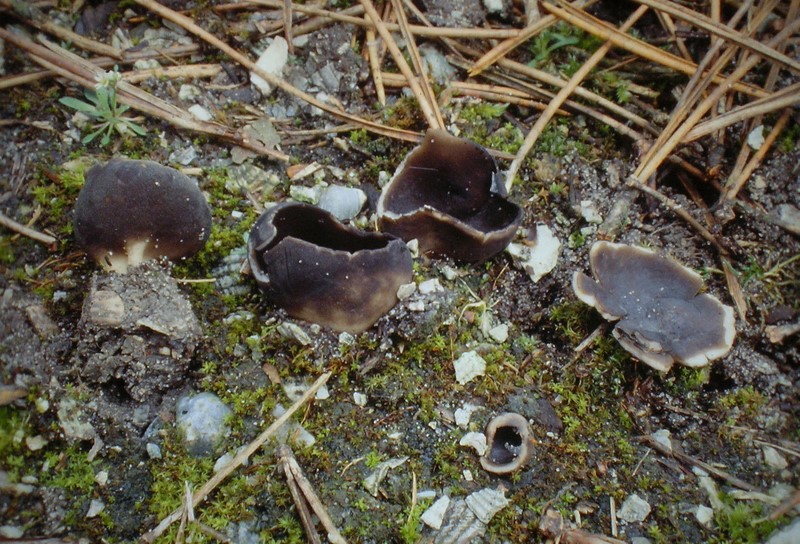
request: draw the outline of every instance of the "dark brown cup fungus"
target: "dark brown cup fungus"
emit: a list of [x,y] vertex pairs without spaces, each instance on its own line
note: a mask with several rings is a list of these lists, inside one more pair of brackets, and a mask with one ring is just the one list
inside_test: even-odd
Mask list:
[[77,241],[86,251],[88,255],[106,269],[124,273],[128,268],[149,259],[164,258],[175,260],[193,255],[203,247],[210,233],[211,215],[207,201],[195,182],[181,172],[151,161],[120,159],[113,159],[106,164],[93,166],[86,174],[84,185],[78,197],[75,208],[75,233]]
[[452,258],[459,261],[472,262],[485,260],[503,250],[510,242],[523,218],[522,209],[505,198],[506,190],[496,163],[485,149],[471,141],[451,136],[445,130],[428,130],[422,144],[410,152],[398,168],[393,178],[384,188],[376,209],[381,229],[406,240],[418,239],[420,251],[426,255]]
[[489,422],[486,429],[487,450],[480,460],[482,467],[489,472],[497,474],[507,474],[522,468],[527,462],[531,454],[530,439],[530,428],[527,419],[520,414],[508,412],[498,415]]
[[595,307],[607,320],[618,321],[612,333],[624,348],[638,359],[656,369],[665,372],[676,362],[693,367],[703,366],[727,354],[733,345],[735,330],[733,309],[707,294],[698,294],[702,286],[702,279],[697,273],[669,259],[659,256],[650,250],[626,245],[601,241],[595,243],[590,250],[590,264],[596,280],[579,271],[573,276],[573,289],[580,300]]
[[338,331],[359,332],[367,329],[396,304],[398,286],[411,282],[413,260],[403,240],[381,233],[368,233],[344,225],[327,212],[310,204],[284,203],[271,208],[260,217],[251,230],[248,245],[249,266],[257,282],[276,304],[284,308],[291,316],[326,326]]

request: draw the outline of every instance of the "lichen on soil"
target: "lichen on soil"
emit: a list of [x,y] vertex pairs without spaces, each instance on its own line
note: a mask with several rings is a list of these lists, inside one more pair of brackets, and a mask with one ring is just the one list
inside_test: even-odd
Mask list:
[[[292,419],[314,437],[313,445],[293,445],[297,459],[344,538],[352,542],[431,542],[442,536],[419,518],[439,496],[462,499],[481,489],[500,489],[509,501],[483,528],[476,542],[542,542],[540,517],[551,507],[588,532],[643,542],[761,542],[797,517],[797,507],[772,520],[769,513],[800,487],[800,336],[770,342],[765,327],[796,322],[800,313],[800,239],[775,218],[782,205],[800,207],[800,151],[796,116],[789,123],[786,137],[754,173],[746,194],[716,234],[738,250],[724,265],[714,247],[671,211],[625,184],[638,150],[582,114],[553,123],[520,172],[509,198],[525,208],[519,243],[540,224],[548,225],[562,244],[556,268],[534,283],[506,252],[477,265],[416,257],[414,282],[437,279],[442,288],[410,295],[363,334],[343,335],[290,317],[263,297],[252,277],[242,273],[247,233],[266,204],[288,200],[293,187],[313,187],[320,182],[358,187],[367,195],[367,205],[352,223],[372,230],[379,189],[413,145],[351,128],[335,131],[332,119],[280,90],[264,97],[248,83],[248,72],[202,47],[195,60],[224,63],[213,79],[148,78],[140,86],[165,99],[178,101],[182,84],[195,87],[199,102],[234,125],[270,117],[294,166],[318,163],[320,170],[305,178],[291,179],[284,164],[231,149],[227,143],[185,132],[149,117],[139,119],[147,135],[116,135],[109,147],[81,142],[82,130],[58,98],[83,92],[52,77],[3,91],[0,157],[0,212],[58,237],[53,249],[4,229],[0,240],[0,536],[131,543],[182,504],[186,486],[196,490],[213,475],[216,459],[249,443],[273,421],[276,405],[290,406],[292,385],[308,385],[325,370],[332,370],[327,398],[313,400]],[[749,306],[746,320],[737,319],[737,339],[729,355],[705,368],[676,367],[664,375],[634,360],[616,341],[599,313],[577,300],[570,287],[574,271],[589,272],[588,250],[606,226],[585,210],[607,220],[623,202],[628,208],[603,236],[668,255],[703,275],[706,291],[732,306],[723,266],[735,273]],[[173,264],[147,264],[127,278],[99,271],[74,242],[71,211],[88,165],[119,156],[147,159],[182,168],[195,178],[212,206],[213,226],[208,244],[196,257]],[[201,524],[236,542],[304,542],[306,538],[283,472],[278,470],[274,442],[269,442],[194,510],[198,523],[186,526],[184,541],[214,542]],[[414,100],[391,89],[387,107],[377,107],[368,64],[361,55],[364,32],[346,24],[329,24],[297,44],[282,76],[312,94],[326,93],[356,115],[374,115],[388,125],[424,132],[425,122]],[[506,154],[517,152],[533,110],[452,95],[442,108],[449,130]],[[503,477],[484,471],[475,450],[459,446],[459,439],[503,412],[520,412],[531,423],[532,455],[525,468]],[[98,41],[109,41],[118,27],[134,40],[189,41],[186,35],[125,1],[49,10],[48,17],[71,26],[78,17]],[[215,456],[189,456],[174,425],[177,399],[201,392],[215,393],[232,411],[229,434]],[[269,43],[260,33],[271,22],[260,11],[211,11],[209,2],[164,2],[185,7],[202,26],[216,29],[254,57]],[[421,2],[441,25],[509,24],[513,11],[487,15],[482,2]],[[98,288],[121,296],[135,311],[112,325],[92,318]],[[470,350],[486,361],[485,373],[462,385],[456,381],[453,362]],[[575,58],[549,47],[552,33],[519,51],[526,63],[544,51],[565,70]],[[611,518],[634,493],[651,506],[645,518],[626,521]],[[663,191],[689,211],[697,208],[670,170],[660,181]],[[35,69],[23,52],[5,44],[4,69],[9,74]],[[382,462],[401,459],[372,494],[363,483]],[[590,45],[580,31],[560,29],[580,58]],[[653,447],[653,435],[671,437],[672,457]],[[685,459],[689,456],[731,476],[707,475]],[[619,81],[597,80],[597,88],[619,96]],[[172,332],[164,334],[163,322],[142,319],[148,312],[168,321]],[[177,523],[157,541],[176,542]],[[489,334],[496,325],[508,325],[508,337]],[[711,519],[700,519],[702,508],[712,508]],[[287,334],[287,322],[305,333]]]

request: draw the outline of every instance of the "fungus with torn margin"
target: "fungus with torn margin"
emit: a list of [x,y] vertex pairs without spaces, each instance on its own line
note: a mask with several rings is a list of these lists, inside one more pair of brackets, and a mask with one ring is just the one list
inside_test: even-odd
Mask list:
[[489,472],[497,474],[507,474],[522,468],[527,462],[531,453],[529,438],[530,434],[529,423],[525,417],[517,413],[507,412],[497,416],[488,423],[485,432],[487,444],[487,448],[480,460],[482,467]]
[[87,171],[84,185],[79,194],[75,207],[75,234],[77,241],[92,259],[108,270],[125,273],[127,269],[149,259],[165,258],[173,260],[189,257],[201,249],[209,236],[211,228],[211,212],[204,196],[195,182],[179,171],[151,161],[122,159],[113,159],[104,165],[96,165]]
[[423,144],[411,151],[398,168],[393,178],[383,189],[377,208],[381,229],[407,240],[418,239],[420,251],[427,255],[450,257],[459,261],[473,262],[487,259],[503,250],[512,239],[523,217],[523,209],[506,199],[506,189],[496,163],[485,149],[471,141],[455,137],[440,129],[430,129],[426,134]]
[[330,213],[311,205],[298,203],[281,203],[268,210],[257,220],[250,233],[248,244],[249,267],[259,285],[275,303],[285,309],[291,316],[329,327],[337,331],[363,332],[396,304],[398,287],[412,280],[412,257],[403,241],[388,234],[364,232],[341,224]]
[[595,243],[590,250],[590,263],[596,281],[580,271],[573,275],[573,290],[580,300],[594,307],[609,321],[618,321],[612,333],[624,348],[638,359],[656,369],[665,372],[676,362],[693,367],[703,366],[727,354],[733,345],[735,326],[733,308],[722,304],[710,294],[698,294],[702,286],[702,279],[697,273],[669,259],[662,257],[647,249],[601,241]]

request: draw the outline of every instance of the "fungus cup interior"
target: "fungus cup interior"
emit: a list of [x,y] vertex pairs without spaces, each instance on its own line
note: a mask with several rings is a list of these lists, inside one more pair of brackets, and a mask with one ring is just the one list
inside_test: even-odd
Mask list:
[[734,308],[722,304],[713,296],[699,293],[702,287],[702,279],[697,273],[669,259],[662,257],[647,249],[601,241],[594,244],[590,251],[590,261],[595,280],[579,271],[573,276],[573,289],[580,300],[595,307],[606,319],[617,322],[613,333],[623,347],[637,358],[656,369],[667,372],[676,361],[688,366],[702,366],[727,354],[732,346],[735,334]]
[[166,258],[175,260],[193,255],[203,247],[211,231],[211,212],[205,198],[195,182],[179,171],[151,161],[120,159],[113,159],[106,164],[94,166],[86,172],[84,185],[75,204],[75,234],[77,242],[85,249],[88,255],[106,269],[125,273],[128,268],[149,259]]
[[411,282],[413,261],[404,241],[387,234],[364,232],[342,224],[326,211],[311,205],[285,202],[263,213],[251,230],[248,255],[250,268],[256,280],[274,302],[293,316],[341,331],[360,332],[371,326],[397,302],[397,290],[401,284]]
[[495,431],[494,439],[490,445],[489,458],[493,463],[500,464],[506,464],[515,460],[521,452],[523,439],[518,428],[510,425],[505,425],[497,428]]
[[473,261],[485,259],[502,250],[510,241],[522,219],[521,207],[505,199],[506,191],[495,161],[485,149],[471,141],[451,136],[445,130],[428,130],[422,144],[410,152],[383,191],[378,204],[378,213],[382,229],[406,240],[418,238],[422,252],[454,257],[459,260]]

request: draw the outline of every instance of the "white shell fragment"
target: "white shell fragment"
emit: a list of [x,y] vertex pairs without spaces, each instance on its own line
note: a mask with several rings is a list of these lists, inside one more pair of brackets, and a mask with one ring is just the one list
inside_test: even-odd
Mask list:
[[487,448],[487,440],[485,434],[478,432],[468,432],[460,439],[459,444],[461,446],[473,448],[479,456],[483,456]]
[[506,249],[513,259],[516,265],[521,268],[530,276],[531,280],[535,283],[554,269],[557,264],[562,244],[547,225],[541,224],[536,226],[536,238],[535,243],[532,247],[524,244],[511,243]]
[[474,351],[468,351],[463,354],[453,363],[455,371],[456,380],[459,384],[463,385],[475,378],[485,374],[486,364],[484,359]]
[[503,491],[490,488],[485,488],[468,495],[465,500],[469,508],[482,523],[488,524],[495,515],[509,504],[508,500],[505,496]]
[[420,520],[430,527],[437,530],[440,529],[446,512],[450,503],[450,499],[448,496],[444,495],[436,501],[421,515]]
[[[285,66],[288,60],[288,44],[284,38],[277,36],[273,41],[261,55],[256,62],[256,66],[271,75],[280,77]],[[251,72],[251,81],[263,94],[268,95],[273,91],[272,86],[254,72]]]

